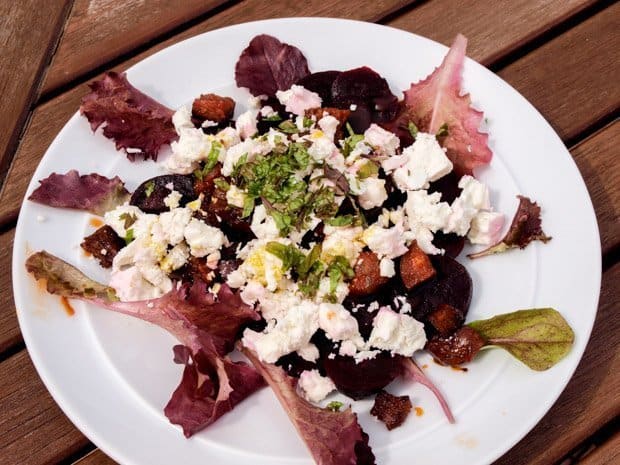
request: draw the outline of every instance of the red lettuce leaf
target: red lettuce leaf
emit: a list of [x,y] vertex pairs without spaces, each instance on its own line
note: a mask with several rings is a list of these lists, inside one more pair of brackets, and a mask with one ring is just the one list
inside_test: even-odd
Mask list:
[[523,249],[534,240],[538,240],[546,243],[552,239],[543,232],[541,224],[541,208],[536,202],[532,202],[528,197],[518,195],[519,205],[508,231],[503,239],[498,243],[480,252],[468,255],[469,259],[479,258],[485,256],[503,252],[513,248],[518,248]]
[[455,419],[446,401],[441,393],[438,389],[420,368],[416,364],[410,357],[409,359],[403,359],[404,377],[412,381],[420,383],[426,387],[434,394],[441,406],[443,411],[450,423],[455,423]]
[[108,72],[101,80],[95,81],[90,84],[91,92],[82,99],[80,111],[88,120],[93,131],[105,123],[103,130],[104,136],[115,141],[117,150],[125,149],[128,158],[133,162],[138,154],[145,159],[149,158],[156,160],[161,146],[169,144],[178,138],[172,122],[173,111],[143,93],[131,85],[128,81],[125,73]]
[[[184,289],[174,290],[159,299],[135,302],[121,302],[117,300],[113,289],[90,279],[74,267],[60,259],[45,252],[37,252],[27,259],[26,268],[37,279],[45,279],[47,291],[52,294],[89,301],[107,309],[139,318],[157,325],[174,335],[183,344],[174,348],[175,362],[185,364],[182,380],[164,410],[171,422],[181,426],[188,437],[212,423],[264,384],[261,377],[252,367],[242,362],[233,362],[223,355],[242,324],[255,318],[247,308],[236,311],[233,304],[222,305],[203,296],[201,289],[192,289],[188,292]],[[218,299],[230,297],[230,288],[218,294]]]
[[102,215],[107,211],[129,200],[129,192],[125,189],[123,181],[118,177],[110,178],[94,173],[80,176],[76,170],[72,170],[64,174],[54,173],[40,181],[40,186],[30,195],[29,200],[46,205],[54,207],[69,208],[88,211],[97,215]]
[[273,36],[262,34],[253,38],[247,48],[242,51],[235,68],[235,78],[238,86],[248,88],[251,93],[256,96],[263,95],[274,96],[277,90],[287,90],[299,80],[310,73],[306,59],[303,54],[298,48],[281,42]]
[[482,133],[478,130],[484,114],[472,108],[469,94],[461,95],[462,73],[467,41],[463,35],[459,34],[439,67],[424,80],[411,85],[410,89],[404,92],[404,105],[399,116],[390,124],[391,130],[398,130],[401,135],[411,121],[422,131],[436,134],[444,124],[447,125],[447,135],[443,137],[442,144],[447,150],[447,155],[454,164],[454,169],[460,174],[472,174],[474,168],[488,164],[493,156],[488,146],[488,134]]
[[262,363],[252,351],[245,348],[242,350],[272,389],[310,452],[316,463],[322,465],[375,465],[375,458],[368,443],[368,436],[363,431],[357,421],[357,415],[349,409],[337,412],[326,409],[322,409],[311,404],[299,396],[296,391],[296,379],[287,375],[282,368],[275,365]]

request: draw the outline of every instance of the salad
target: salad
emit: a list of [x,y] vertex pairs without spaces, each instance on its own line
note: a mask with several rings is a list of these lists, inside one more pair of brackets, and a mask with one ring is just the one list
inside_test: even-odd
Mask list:
[[[413,407],[409,397],[389,394],[389,384],[400,376],[430,388],[450,422],[456,421],[445,399],[411,357],[419,351],[428,350],[441,365],[458,366],[468,363],[483,349],[501,347],[534,370],[547,370],[569,353],[575,335],[558,311],[548,308],[521,310],[466,324],[472,293],[472,279],[459,257],[466,241],[482,247],[469,260],[552,239],[542,231],[539,205],[521,195],[517,211],[504,236],[504,213],[493,210],[488,186],[476,179],[474,170],[491,162],[488,135],[479,131],[483,116],[461,92],[461,77],[467,40],[459,34],[440,66],[398,98],[381,75],[368,67],[311,73],[302,51],[269,35],[258,35],[243,49],[235,68],[235,82],[251,94],[244,111],[234,111],[238,103],[226,96],[204,93],[174,112],[132,86],[124,74],[107,73],[82,100],[81,113],[133,161],[152,159],[168,172],[145,181],[130,194],[121,178],[71,171],[46,177],[28,199],[50,206],[82,210],[103,217],[103,225],[86,237],[80,246],[110,272],[108,283],[97,283],[68,263],[43,250],[30,255],[25,267],[37,279],[45,279],[47,291],[65,298],[79,299],[156,324],[178,338],[173,361],[184,366],[182,378],[163,411],[172,423],[181,427],[187,438],[204,429],[267,384],[272,389],[318,465],[375,464],[370,442],[350,407],[327,397],[336,390],[354,400],[375,396],[371,412],[391,430],[403,424]],[[234,361],[228,356],[234,349],[243,353],[248,361]],[[158,160],[162,147],[170,145],[170,152]]]

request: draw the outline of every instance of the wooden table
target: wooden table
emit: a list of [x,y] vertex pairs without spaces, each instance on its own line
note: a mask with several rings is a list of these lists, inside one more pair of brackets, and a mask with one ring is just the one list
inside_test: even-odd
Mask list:
[[617,417],[620,412],[620,221],[620,125],[617,120],[620,103],[620,4],[607,1],[581,0],[436,0],[422,1],[394,0],[350,1],[318,0],[290,1],[158,0],[25,0],[0,3],[0,246],[0,465],[114,464],[71,424],[45,390],[29,359],[16,320],[11,287],[11,249],[19,207],[31,175],[54,137],[77,108],[87,83],[108,69],[122,70],[161,49],[193,35],[232,24],[278,16],[331,16],[371,21],[410,31],[449,44],[458,31],[470,38],[468,54],[504,78],[540,110],[564,140],[588,185],[599,223],[603,255],[603,278],[599,311],[591,341],[573,379],[556,404],[532,432],[495,464],[572,464],[595,465],[620,463],[620,440]]

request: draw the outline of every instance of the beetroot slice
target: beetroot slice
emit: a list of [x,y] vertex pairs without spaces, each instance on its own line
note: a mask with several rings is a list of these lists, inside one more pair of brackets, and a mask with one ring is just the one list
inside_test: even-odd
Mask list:
[[340,73],[334,81],[331,88],[333,100],[339,105],[346,105],[367,103],[378,98],[385,98],[393,95],[390,90],[386,80],[373,70],[367,67],[361,67]]
[[362,361],[358,364],[352,357],[337,355],[334,359],[326,358],[322,361],[327,374],[331,378],[339,391],[356,400],[380,391],[402,373],[402,356],[392,356],[387,352],[381,352],[375,358]]
[[[180,200],[180,205],[183,206],[194,199],[196,197],[193,184],[193,177],[184,175],[172,174],[170,175],[163,175],[152,178],[142,183],[135,191],[131,197],[130,204],[138,207],[143,211],[147,213],[162,213],[171,209],[165,205],[164,199],[174,190],[178,192],[183,196]],[[172,190],[165,186],[172,186]]]
[[447,256],[432,256],[431,261],[437,272],[436,276],[427,282],[415,288],[407,293],[407,298],[412,307],[412,313],[413,317],[426,323],[426,317],[440,305],[445,304],[450,305],[460,311],[464,319],[467,314],[470,305],[472,293],[472,280],[465,267],[453,259]]
[[433,245],[440,249],[444,249],[445,255],[451,258],[456,258],[462,251],[464,247],[465,243],[465,238],[454,233],[447,234],[439,231],[435,235],[433,241]]
[[302,86],[307,89],[318,94],[322,98],[322,107],[328,107],[332,105],[332,87],[334,80],[343,72],[339,71],[331,71],[323,71],[309,74],[298,81],[296,84]]

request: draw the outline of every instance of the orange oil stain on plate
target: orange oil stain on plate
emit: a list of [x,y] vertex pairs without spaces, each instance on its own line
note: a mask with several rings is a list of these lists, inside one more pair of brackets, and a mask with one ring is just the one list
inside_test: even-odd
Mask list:
[[63,307],[68,316],[72,316],[76,313],[74,309],[66,297],[62,296],[60,299],[61,304]]
[[451,366],[451,369],[455,371],[466,372],[468,371],[468,368],[459,366]]
[[89,221],[90,226],[95,227],[93,228],[98,228],[104,225],[103,221],[100,218],[96,217],[91,217]]
[[416,406],[414,409],[416,417],[420,417],[424,415],[424,409],[421,407]]

